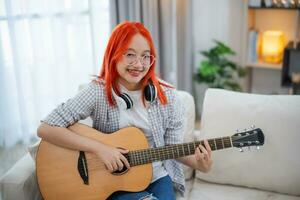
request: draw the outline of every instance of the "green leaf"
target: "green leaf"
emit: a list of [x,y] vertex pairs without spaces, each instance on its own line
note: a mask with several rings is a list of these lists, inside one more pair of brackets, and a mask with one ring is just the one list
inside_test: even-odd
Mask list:
[[197,70],[197,72],[193,77],[194,80],[200,83],[206,83],[209,87],[218,88],[229,89],[234,90],[241,91],[241,88],[237,80],[240,77],[244,77],[246,74],[246,70],[227,58],[227,55],[235,55],[235,52],[229,47],[222,42],[214,39],[215,45],[208,50],[204,51],[199,51],[206,59],[201,62]]
[[235,55],[235,52],[229,47],[223,43],[217,40],[214,40],[214,42],[218,45],[215,48],[215,50],[218,54],[223,55]]
[[199,70],[200,70],[199,72],[204,76],[213,76],[218,72],[219,66],[216,65],[210,62],[205,60],[206,61],[202,61],[201,64],[201,66]]

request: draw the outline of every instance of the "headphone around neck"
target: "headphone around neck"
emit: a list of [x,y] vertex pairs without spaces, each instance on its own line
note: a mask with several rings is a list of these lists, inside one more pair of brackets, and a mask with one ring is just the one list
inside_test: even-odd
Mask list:
[[[145,100],[149,102],[153,102],[157,97],[157,90],[155,86],[151,83],[150,83],[145,87],[144,92]],[[125,93],[121,93],[118,97],[118,95],[116,95],[119,100],[120,105],[122,109],[126,110],[127,109],[131,109],[133,106],[133,102],[129,95]]]

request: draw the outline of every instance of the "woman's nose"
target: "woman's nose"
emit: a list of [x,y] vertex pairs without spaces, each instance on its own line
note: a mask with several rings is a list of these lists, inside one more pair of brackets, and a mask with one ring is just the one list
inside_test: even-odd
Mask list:
[[140,67],[144,67],[142,63],[142,58],[137,58],[135,65],[136,66]]

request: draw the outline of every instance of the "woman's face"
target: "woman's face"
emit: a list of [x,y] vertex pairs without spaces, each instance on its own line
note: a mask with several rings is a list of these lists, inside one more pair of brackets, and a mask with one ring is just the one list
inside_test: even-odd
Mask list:
[[150,54],[150,46],[149,46],[147,41],[142,35],[138,34],[136,34],[132,39],[129,45],[127,50],[124,54],[120,61],[117,64],[117,71],[119,75],[119,77],[118,82],[124,86],[129,90],[136,90],[140,89],[140,83],[141,79],[145,76],[150,68],[149,63],[149,62],[153,62],[153,58]]

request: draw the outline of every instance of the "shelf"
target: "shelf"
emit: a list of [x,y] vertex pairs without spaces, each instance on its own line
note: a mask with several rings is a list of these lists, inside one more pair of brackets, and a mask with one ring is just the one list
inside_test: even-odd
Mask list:
[[300,10],[300,8],[298,7],[254,7],[250,6],[247,8],[252,9],[274,9],[289,10]]
[[249,52],[249,30],[252,29],[258,30],[261,34],[265,31],[272,30],[279,30],[283,32],[285,36],[286,41],[295,41],[295,35],[299,35],[299,32],[296,31],[300,29],[300,7],[286,7],[282,6],[266,7],[265,3],[256,7],[248,5],[245,5],[245,10],[246,14],[245,18],[244,51],[244,65],[247,70],[247,86],[248,92],[252,93],[250,92],[265,94],[274,93],[283,94],[288,93],[288,90],[282,86],[282,73],[284,69],[282,67],[282,63],[275,64],[267,63],[260,59],[259,53],[257,53],[258,60],[252,62],[248,60]]
[[246,67],[255,68],[269,69],[280,70],[282,69],[282,63],[277,64],[267,63],[260,61],[259,62],[253,63],[246,63]]

